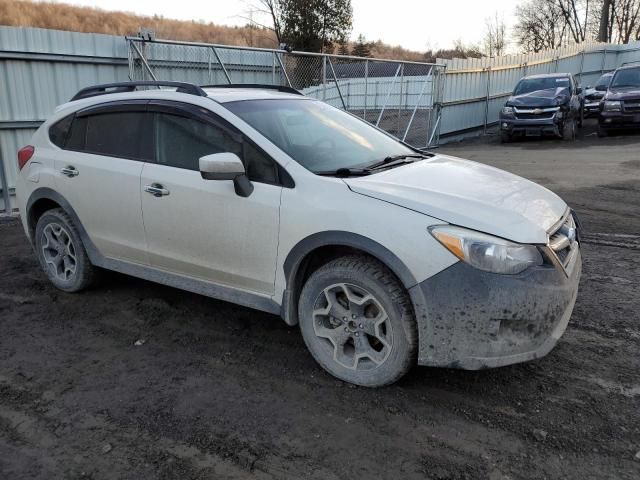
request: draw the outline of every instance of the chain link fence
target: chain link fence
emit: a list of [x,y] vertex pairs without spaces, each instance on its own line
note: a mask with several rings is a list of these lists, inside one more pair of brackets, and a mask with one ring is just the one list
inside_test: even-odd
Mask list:
[[129,76],[131,80],[163,80],[182,81],[203,85],[232,84],[262,84],[290,86],[309,96],[326,102],[360,117],[386,131],[397,138],[419,148],[437,145],[444,67],[438,64],[362,58],[357,57],[195,43],[127,37],[129,45]]

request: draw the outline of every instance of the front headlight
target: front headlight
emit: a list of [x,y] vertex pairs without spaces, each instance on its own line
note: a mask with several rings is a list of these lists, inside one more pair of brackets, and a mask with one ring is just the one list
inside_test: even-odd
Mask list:
[[514,114],[514,110],[513,107],[509,106],[504,106],[501,111],[503,115],[505,115],[509,116]]
[[621,102],[619,101],[605,101],[604,104],[603,109],[604,111],[617,112],[621,111]]
[[493,273],[508,274],[517,274],[532,266],[538,266],[543,264],[543,259],[538,249],[532,245],[514,243],[503,239],[464,228],[446,225],[429,227],[430,233],[446,248],[458,258],[476,268]]

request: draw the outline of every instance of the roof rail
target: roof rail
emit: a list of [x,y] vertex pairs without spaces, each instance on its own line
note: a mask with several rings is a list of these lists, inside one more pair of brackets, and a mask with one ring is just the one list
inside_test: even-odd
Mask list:
[[190,94],[198,96],[206,96],[206,93],[199,86],[190,83],[170,81],[131,81],[129,82],[120,82],[96,85],[84,88],[77,92],[71,99],[72,101],[106,94],[128,92],[132,92],[143,86],[158,87],[176,87],[176,92]]
[[202,88],[248,88],[261,89],[276,90],[280,92],[301,95],[305,95],[301,92],[291,87],[287,86],[276,85],[268,84],[236,84],[233,83],[229,84],[225,84],[203,85]]

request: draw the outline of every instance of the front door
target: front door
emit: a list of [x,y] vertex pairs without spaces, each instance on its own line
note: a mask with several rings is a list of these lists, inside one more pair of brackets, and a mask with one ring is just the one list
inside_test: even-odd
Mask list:
[[[182,113],[179,108],[171,108],[170,113],[157,106],[154,116],[156,163],[145,163],[142,173],[142,206],[150,265],[165,271],[266,295],[273,295],[279,224],[279,212],[282,187],[278,185],[277,170],[275,163],[224,122],[216,123],[212,113],[211,122]],[[248,198],[237,196],[232,181],[203,180],[199,171],[199,157],[219,152],[232,152],[238,154],[244,161],[255,188]]]

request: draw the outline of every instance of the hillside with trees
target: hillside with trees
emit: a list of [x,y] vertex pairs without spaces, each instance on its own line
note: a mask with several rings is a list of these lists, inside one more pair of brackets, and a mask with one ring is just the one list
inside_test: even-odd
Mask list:
[[[156,33],[157,38],[268,48],[277,48],[279,44],[277,35],[272,26],[264,26],[248,21],[246,26],[228,26],[198,21],[181,21],[158,16],[144,16],[126,12],[108,11],[96,8],[82,7],[61,3],[33,2],[25,0],[0,0],[0,25],[23,27],[33,27],[91,33],[100,33],[114,35],[134,35],[143,27]],[[415,61],[433,61],[436,57],[445,58],[475,56],[481,56],[477,48],[465,46],[459,41],[454,48],[423,52],[409,50],[399,46],[393,46],[385,43],[381,40],[369,41],[362,35],[354,42],[332,35],[330,42],[324,42],[324,50],[331,53],[356,54],[361,52],[375,58],[386,58]],[[350,4],[346,16],[351,16]],[[311,47],[317,51],[317,44]]]

